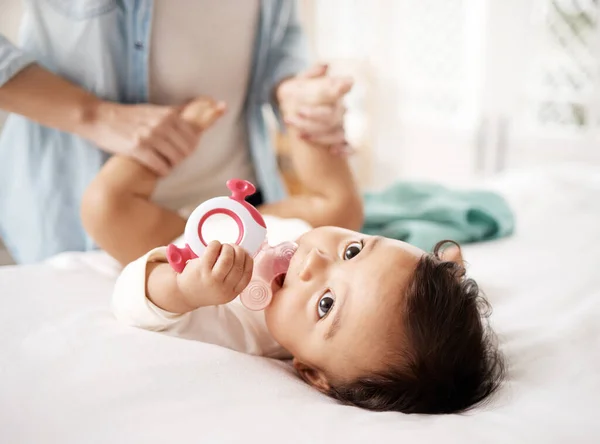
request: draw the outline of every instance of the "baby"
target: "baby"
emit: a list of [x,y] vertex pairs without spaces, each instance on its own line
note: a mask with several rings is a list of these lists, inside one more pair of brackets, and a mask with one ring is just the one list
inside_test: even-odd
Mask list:
[[[280,359],[293,358],[293,364],[301,378],[316,389],[345,403],[377,411],[398,411],[408,413],[458,413],[478,404],[495,391],[502,380],[504,365],[480,309],[486,305],[475,282],[466,277],[459,246],[449,242],[438,243],[432,255],[400,241],[356,233],[362,222],[362,205],[347,161],[305,141],[291,129],[292,138],[291,157],[305,190],[304,194],[259,207],[266,220],[269,233],[277,232],[281,240],[296,240],[298,247],[284,279],[275,283],[273,302],[262,312],[247,311],[236,298],[250,281],[254,260],[240,247],[212,241],[202,257],[191,260],[181,274],[177,274],[166,261],[164,246],[183,232],[186,219],[153,203],[150,199],[158,178],[147,169],[126,157],[112,157],[89,188],[81,205],[84,225],[97,244],[126,265],[114,288],[113,303],[117,318],[130,325],[220,345],[243,352]],[[196,104],[195,118],[201,132],[217,120],[223,110],[207,99]]]

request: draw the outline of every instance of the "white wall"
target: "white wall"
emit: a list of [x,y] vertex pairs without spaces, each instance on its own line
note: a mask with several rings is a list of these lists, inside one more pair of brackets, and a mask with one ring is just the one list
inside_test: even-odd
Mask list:
[[14,41],[16,38],[19,25],[19,22],[22,11],[22,0],[2,0],[2,3],[0,7],[0,31]]

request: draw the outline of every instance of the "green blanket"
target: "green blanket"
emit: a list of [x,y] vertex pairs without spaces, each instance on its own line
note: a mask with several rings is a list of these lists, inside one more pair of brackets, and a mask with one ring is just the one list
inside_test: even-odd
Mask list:
[[452,190],[439,185],[424,183],[397,183],[382,192],[365,194],[365,223],[362,231],[366,234],[383,236],[408,242],[429,252],[438,241],[449,239],[461,243],[466,243],[496,239],[510,235],[514,228],[514,218],[511,210],[504,199],[497,194],[487,191]]

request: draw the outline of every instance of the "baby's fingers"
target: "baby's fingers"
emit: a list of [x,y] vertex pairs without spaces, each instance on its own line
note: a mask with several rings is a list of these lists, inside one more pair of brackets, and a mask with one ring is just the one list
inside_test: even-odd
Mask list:
[[205,276],[210,276],[215,265],[220,255],[222,248],[222,244],[216,240],[212,240],[208,245],[204,253],[201,258],[201,262],[202,274]]
[[223,244],[219,256],[214,265],[212,269],[212,275],[213,279],[217,282],[224,282],[226,278],[230,272],[234,264],[235,258],[235,252],[233,246],[228,244]]
[[[249,255],[243,248],[238,245],[233,245],[232,247],[235,253],[235,258],[234,263],[225,281],[226,286],[230,288],[235,289],[246,270],[248,262],[252,268],[253,259]],[[249,272],[251,273],[251,267]]]
[[244,264],[244,269],[241,276],[235,286],[234,291],[236,295],[239,294],[247,287],[251,280],[253,272],[253,259],[248,255]]

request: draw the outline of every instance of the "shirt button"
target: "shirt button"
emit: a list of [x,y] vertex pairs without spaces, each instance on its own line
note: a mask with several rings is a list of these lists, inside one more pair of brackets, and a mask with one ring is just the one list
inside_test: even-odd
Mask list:
[[142,42],[140,41],[136,41],[134,45],[135,49],[140,50],[144,48],[144,46]]

